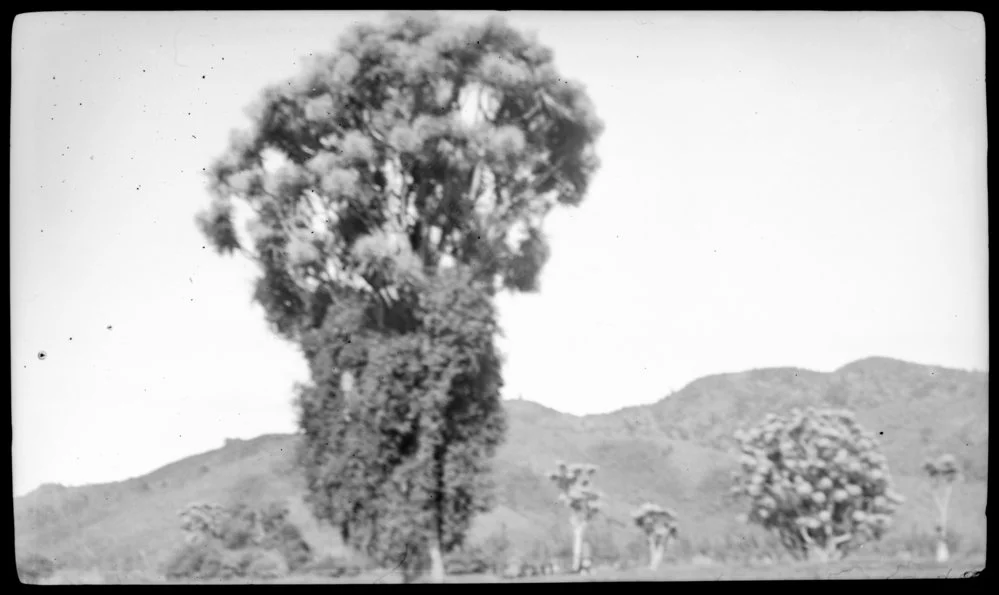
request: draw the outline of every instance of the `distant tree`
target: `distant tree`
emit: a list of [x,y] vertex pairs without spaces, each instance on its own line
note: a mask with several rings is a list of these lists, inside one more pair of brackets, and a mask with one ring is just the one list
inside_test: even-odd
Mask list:
[[742,470],[733,489],[735,495],[748,498],[750,509],[746,520],[775,532],[787,550],[798,558],[825,561],[842,558],[852,549],[867,541],[880,539],[889,526],[896,506],[904,500],[892,490],[892,481],[878,441],[858,424],[850,411],[812,410],[802,411],[795,409],[788,416],[768,415],[760,426],[735,433],[742,452]]
[[677,516],[674,510],[652,503],[645,503],[632,513],[633,520],[638,528],[646,535],[649,549],[650,569],[654,570],[658,568],[661,563],[670,540],[676,538],[678,531]]
[[945,454],[933,459],[929,459],[924,463],[923,468],[930,480],[932,493],[938,512],[938,521],[935,528],[937,539],[936,560],[941,563],[948,562],[950,554],[947,542],[947,526],[948,508],[953,486],[959,478],[960,474],[955,457],[949,454]]
[[582,556],[585,533],[590,523],[603,507],[602,496],[592,485],[592,479],[597,469],[595,465],[581,464],[566,465],[564,462],[558,461],[556,471],[549,474],[549,478],[554,482],[559,490],[559,501],[569,509],[573,538],[573,554],[572,567],[574,572],[580,572],[582,568]]
[[[277,333],[300,344],[312,368],[312,383],[299,389],[300,425],[305,435],[302,457],[315,513],[340,528],[347,541],[380,561],[403,567],[409,578],[429,564],[435,581],[443,578],[443,553],[460,544],[473,514],[488,507],[489,495],[482,477],[504,432],[499,396],[500,362],[492,341],[497,328],[491,300],[498,290],[533,291],[549,253],[542,224],[555,205],[579,205],[597,164],[593,146],[602,128],[582,87],[559,76],[550,50],[494,18],[480,25],[457,25],[432,14],[392,16],[383,26],[356,25],[341,38],[336,53],[314,57],[298,78],[267,88],[253,111],[250,131],[234,134],[228,151],[211,167],[212,206],[198,216],[198,225],[218,253],[243,253],[262,269],[253,296]],[[240,234],[240,212],[248,216],[246,234]]]

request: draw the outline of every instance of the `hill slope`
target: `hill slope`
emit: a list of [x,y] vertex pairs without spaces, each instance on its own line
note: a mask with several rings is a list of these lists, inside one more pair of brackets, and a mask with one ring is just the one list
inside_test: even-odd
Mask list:
[[[988,374],[912,364],[883,358],[857,361],[829,374],[791,368],[758,370],[702,378],[655,404],[581,417],[561,413],[528,401],[507,401],[511,430],[495,464],[500,506],[476,521],[471,538],[476,542],[503,530],[519,549],[567,543],[564,513],[555,503],[557,493],[544,477],[557,459],[596,463],[600,468],[597,481],[608,497],[607,513],[590,534],[596,549],[624,549],[635,537],[627,512],[647,499],[675,507],[681,515],[685,549],[708,547],[752,531],[735,523],[736,509],[726,496],[730,474],[735,468],[728,438],[740,423],[753,423],[768,412],[809,405],[845,406],[855,410],[862,425],[879,433],[900,491],[908,497],[890,540],[928,531],[934,521],[932,503],[919,474],[920,462],[939,447],[954,453],[963,461],[967,482],[956,490],[952,504],[953,526],[962,536],[964,549],[984,546],[988,442]],[[246,441],[229,441],[220,449],[178,461],[142,477],[116,483],[78,487],[45,486],[15,501],[15,543],[18,550],[42,553],[74,566],[100,563],[113,569],[156,568],[182,540],[175,512],[192,501],[288,501],[307,539],[321,552],[341,549],[333,532],[316,524],[301,500],[302,482],[294,467],[295,435],[269,435]]]

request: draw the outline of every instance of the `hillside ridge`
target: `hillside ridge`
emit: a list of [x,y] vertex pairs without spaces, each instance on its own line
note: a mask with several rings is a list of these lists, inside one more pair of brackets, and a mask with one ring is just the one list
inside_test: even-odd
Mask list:
[[[622,548],[633,539],[628,513],[646,500],[679,510],[685,527],[697,527],[689,543],[730,540],[748,529],[736,523],[737,505],[727,496],[731,473],[737,469],[730,436],[740,423],[754,423],[770,412],[785,411],[795,406],[848,407],[856,411],[859,423],[878,434],[892,473],[909,502],[900,510],[893,540],[932,531],[933,505],[920,469],[923,458],[945,449],[960,459],[967,482],[954,494],[954,526],[970,544],[984,543],[984,512],[987,490],[988,434],[988,379],[984,374],[879,358],[864,358],[828,373],[794,368],[769,368],[701,377],[656,403],[627,407],[609,413],[574,416],[529,400],[505,400],[510,428],[493,464],[498,506],[475,520],[469,539],[474,543],[501,533],[525,548],[566,541],[565,513],[557,504],[557,492],[545,476],[557,460],[594,463],[599,469],[596,483],[607,495],[607,508],[594,529],[600,540]],[[305,486],[294,457],[298,434],[269,434],[249,439],[224,439],[221,447],[180,459],[143,475],[118,482],[72,487],[44,486],[14,499],[16,548],[57,556],[126,560],[140,552],[158,562],[183,540],[175,514],[190,502],[245,503],[285,500],[309,541],[328,551],[339,539],[313,518],[303,499]]]
[[[714,373],[697,378],[670,394],[650,403],[626,406],[606,412],[579,415],[559,410],[531,399],[519,398],[504,399],[504,407],[532,409],[547,415],[556,415],[578,420],[597,419],[637,410],[643,410],[660,405],[669,399],[694,387],[728,380],[745,375],[755,376],[787,373],[827,377],[834,376],[845,371],[868,369],[872,367],[888,365],[895,367],[900,364],[912,368],[938,369],[953,372],[987,376],[987,372],[911,362],[883,356],[869,356],[849,362],[830,372],[826,372],[791,366],[782,366],[755,368],[742,371]],[[40,491],[55,489],[65,489],[108,486],[124,482],[138,480],[168,471],[180,465],[223,450],[228,446],[236,444],[258,444],[268,440],[292,438],[298,433],[267,433],[250,438],[224,438],[222,445],[217,448],[192,454],[154,469],[146,473],[117,480],[88,484],[67,485],[55,482],[47,482],[21,496],[15,496],[15,500],[25,498]]]

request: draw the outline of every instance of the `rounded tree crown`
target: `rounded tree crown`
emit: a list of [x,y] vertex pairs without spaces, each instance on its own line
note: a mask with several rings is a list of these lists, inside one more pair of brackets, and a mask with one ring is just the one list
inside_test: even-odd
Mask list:
[[[549,49],[495,17],[474,25],[456,23],[434,14],[396,14],[379,26],[361,23],[342,35],[335,52],[312,57],[297,78],[265,88],[258,102],[247,111],[253,125],[231,135],[228,150],[211,166],[209,180],[214,202],[196,219],[199,227],[219,253],[245,252],[263,268],[255,296],[280,334],[291,337],[320,323],[332,298],[347,290],[391,303],[404,300],[423,275],[454,267],[469,267],[476,282],[491,290],[533,291],[549,252],[542,225],[552,207],[580,204],[598,164],[593,148],[603,128],[583,87],[558,75]],[[245,236],[238,231],[236,203],[250,216]]]

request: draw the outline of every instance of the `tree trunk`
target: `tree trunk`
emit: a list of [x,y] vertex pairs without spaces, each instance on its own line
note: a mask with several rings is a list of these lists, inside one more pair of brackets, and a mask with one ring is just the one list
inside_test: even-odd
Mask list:
[[948,485],[945,490],[943,498],[940,504],[940,522],[937,528],[937,536],[936,561],[939,563],[946,563],[949,559],[949,550],[946,539],[947,533],[947,515],[952,486]]
[[949,559],[949,549],[945,538],[939,538],[937,545],[936,552],[936,561],[939,563],[946,563]]
[[662,562],[665,550],[665,542],[659,542],[658,544],[654,538],[649,538],[650,558],[650,570],[656,570]]
[[584,534],[586,526],[584,522],[578,522],[573,524],[573,571],[578,573],[581,569],[582,557],[582,547]]
[[445,575],[444,563],[439,541],[436,536],[432,538],[429,548],[429,552],[431,561],[430,576],[431,583],[443,583]]

